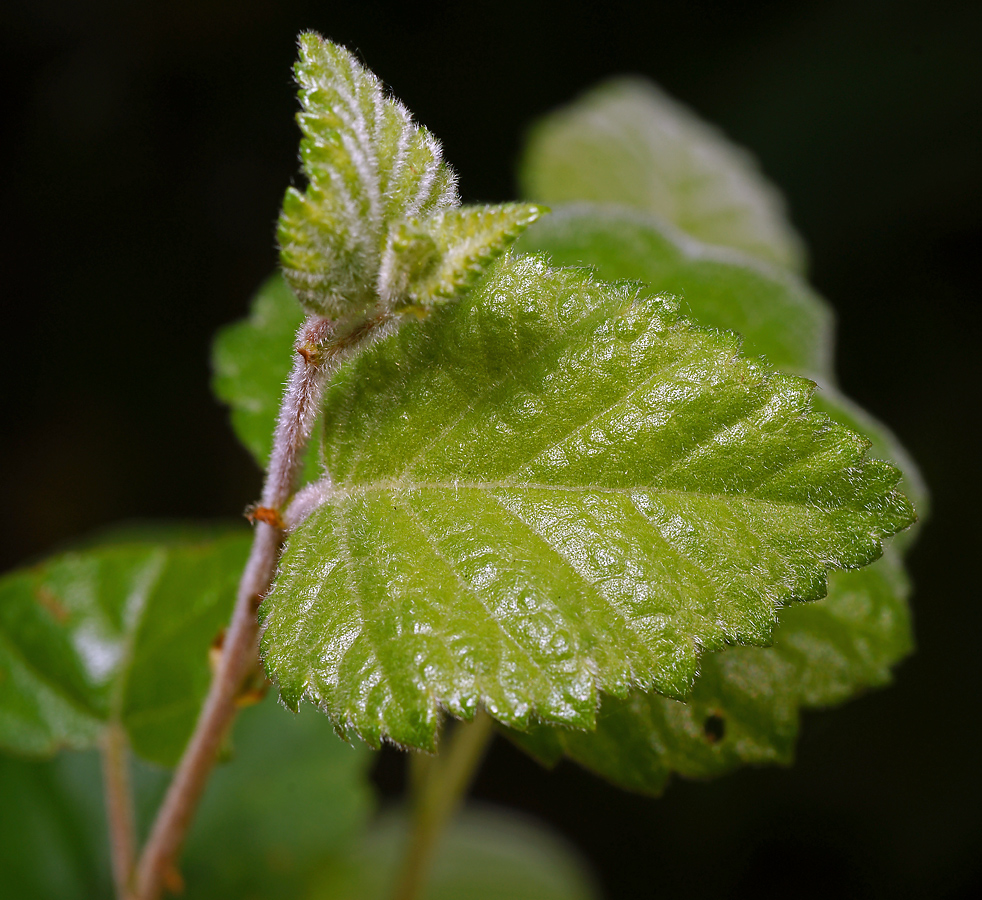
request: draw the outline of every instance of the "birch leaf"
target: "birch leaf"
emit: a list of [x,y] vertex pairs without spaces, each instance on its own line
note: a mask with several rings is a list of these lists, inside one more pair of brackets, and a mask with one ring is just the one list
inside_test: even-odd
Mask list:
[[683,232],[709,244],[735,248],[772,263],[798,271],[805,269],[804,244],[787,220],[782,196],[764,177],[752,155],[650,82],[639,78],[619,78],[603,84],[567,106],[544,117],[531,131],[519,171],[525,197],[552,205],[580,201],[623,205],[657,214]]
[[434,747],[442,711],[468,719],[480,704],[505,725],[524,730],[537,721],[589,729],[595,725],[599,692],[624,697],[636,688],[683,697],[693,684],[701,653],[734,643],[765,644],[771,640],[779,606],[825,595],[827,569],[860,567],[880,556],[882,539],[913,520],[909,502],[893,489],[900,473],[888,464],[863,459],[867,442],[810,409],[811,384],[741,356],[737,336],[693,325],[679,315],[676,301],[632,285],[598,283],[582,272],[553,270],[536,258],[504,259],[463,301],[377,343],[339,373],[326,396],[324,459],[335,481],[323,487],[322,503],[290,536],[276,583],[261,608],[263,660],[290,707],[308,698],[328,713],[341,733],[425,748]]

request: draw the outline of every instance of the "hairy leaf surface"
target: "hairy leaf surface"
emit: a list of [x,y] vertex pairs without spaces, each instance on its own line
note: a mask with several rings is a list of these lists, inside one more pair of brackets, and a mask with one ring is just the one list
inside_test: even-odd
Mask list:
[[539,727],[530,733],[508,732],[510,739],[544,763],[551,766],[565,755],[623,788],[653,794],[660,794],[671,772],[698,778],[719,776],[742,764],[790,763],[798,730],[799,709],[837,704],[863,689],[889,683],[891,666],[913,649],[908,605],[909,586],[897,550],[888,548],[881,559],[862,570],[830,573],[828,596],[814,603],[794,605],[782,611],[772,648],[737,647],[705,656],[691,695],[682,703],[648,692],[634,692],[626,698],[603,697],[595,732]]
[[9,573],[0,580],[0,747],[26,754],[48,754],[61,747],[93,747],[107,721],[122,722],[136,751],[146,759],[165,764],[174,764],[191,731],[210,679],[208,648],[231,612],[237,583],[248,551],[249,534],[239,529],[216,532],[160,528],[152,537],[121,537],[54,557],[34,567]]
[[[635,694],[627,701],[605,696],[595,734],[540,729],[531,737],[513,733],[512,738],[543,761],[554,762],[562,752],[626,788],[658,793],[671,770],[697,776],[721,774],[741,762],[788,761],[798,730],[798,708],[832,703],[888,680],[888,669],[911,651],[908,604],[909,588],[897,551],[865,570],[830,575],[828,599],[783,610],[773,649],[732,650],[706,657],[686,707],[654,694]],[[764,355],[786,371],[811,374],[823,383],[813,398],[815,407],[871,441],[870,455],[893,463],[903,472],[902,491],[912,499],[922,520],[928,511],[928,494],[916,465],[888,428],[843,396],[833,384],[831,319],[823,302],[798,279],[735,251],[712,248],[685,237],[650,214],[621,207],[579,204],[560,209],[529,232],[522,245],[548,253],[556,263],[589,266],[605,279],[637,278],[656,290],[674,290],[684,295],[684,309],[699,321],[742,331],[747,351]],[[896,538],[896,551],[909,544],[917,531],[911,529]],[[824,679],[838,689],[815,693],[814,682]],[[850,613],[835,620],[840,627],[829,630],[829,617],[844,609]],[[795,653],[801,644],[822,650],[809,655]]]
[[415,124],[405,106],[387,95],[378,79],[360,64],[350,52],[312,33],[303,33],[299,42],[300,57],[295,69],[302,109],[297,118],[304,136],[299,150],[308,184],[304,192],[291,187],[285,195],[278,231],[282,265],[287,280],[308,311],[335,319],[341,328],[369,316],[378,303],[376,283],[390,224],[408,217],[423,217],[437,210],[457,205],[456,177],[442,161],[440,143],[425,129]]
[[380,278],[380,292],[391,301],[394,312],[423,314],[434,305],[454,297],[478,278],[490,262],[499,256],[516,237],[542,214],[543,208],[530,204],[505,204],[497,206],[473,206],[439,211],[424,219],[411,219],[393,228],[387,255]]
[[[421,900],[577,900],[586,900],[600,896],[594,881],[576,852],[555,833],[516,814],[479,807],[466,809],[441,838],[427,881],[421,892]],[[409,833],[404,818],[389,815],[373,828],[355,853],[332,860],[314,882],[306,900],[385,900],[392,896],[392,886]]]
[[553,204],[586,201],[620,204],[658,214],[689,235],[707,243],[737,248],[773,263],[796,270],[804,269],[805,255],[802,242],[787,220],[782,196],[762,175],[754,157],[645,79],[620,78],[597,87],[573,103],[544,117],[531,131],[520,169],[523,193],[528,199]]
[[324,456],[335,483],[324,487],[321,506],[291,534],[276,584],[262,607],[264,661],[289,706],[306,697],[326,710],[343,733],[426,748],[433,747],[442,709],[468,719],[480,703],[501,722],[524,730],[533,720],[589,728],[595,723],[598,691],[623,696],[636,687],[682,697],[692,685],[701,652],[731,643],[768,643],[781,604],[825,595],[827,568],[862,566],[879,556],[881,538],[910,524],[910,504],[892,488],[900,474],[886,463],[864,461],[865,441],[810,410],[811,384],[739,355],[737,336],[693,325],[679,315],[675,301],[628,284],[599,284],[580,272],[550,269],[537,258],[505,260],[464,301],[375,345],[339,375],[327,393]]
[[557,265],[586,266],[606,280],[637,279],[655,291],[673,292],[682,298],[682,310],[699,323],[737,331],[744,339],[743,352],[763,356],[782,370],[814,379],[821,385],[813,400],[819,410],[873,442],[869,455],[890,461],[905,474],[901,489],[913,501],[921,520],[927,514],[928,498],[923,479],[914,461],[886,426],[843,395],[834,387],[833,346],[833,317],[825,301],[798,277],[735,251],[712,247],[688,238],[652,214],[626,208],[589,204],[577,204],[561,208],[538,223],[521,238],[520,248],[545,253]]

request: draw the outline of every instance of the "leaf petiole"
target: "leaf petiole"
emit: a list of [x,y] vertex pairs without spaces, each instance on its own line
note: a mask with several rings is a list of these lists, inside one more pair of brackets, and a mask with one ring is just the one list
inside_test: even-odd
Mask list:
[[445,752],[437,756],[417,752],[411,758],[410,780],[412,797],[411,832],[393,892],[393,900],[416,900],[425,881],[442,831],[459,806],[486,751],[493,733],[493,719],[485,712],[479,709],[472,722],[458,722],[449,739]]

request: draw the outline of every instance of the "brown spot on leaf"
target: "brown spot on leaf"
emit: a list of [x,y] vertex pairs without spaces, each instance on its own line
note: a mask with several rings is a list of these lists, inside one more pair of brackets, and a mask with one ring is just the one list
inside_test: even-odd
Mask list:
[[54,619],[61,625],[66,624],[70,617],[69,612],[50,589],[41,584],[35,591],[35,597],[38,603],[51,614]]

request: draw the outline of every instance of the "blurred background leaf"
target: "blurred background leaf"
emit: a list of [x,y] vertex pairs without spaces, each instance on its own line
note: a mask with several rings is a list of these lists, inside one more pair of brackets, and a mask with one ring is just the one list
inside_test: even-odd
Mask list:
[[[298,30],[313,27],[357,50],[444,144],[467,202],[513,200],[515,162],[529,123],[605,78],[626,73],[646,74],[752,152],[787,197],[791,220],[808,245],[810,277],[839,320],[837,375],[842,389],[893,429],[921,465],[933,494],[932,518],[909,557],[918,650],[897,672],[896,685],[833,711],[807,714],[793,769],[743,770],[709,784],[678,782],[657,802],[615,791],[574,765],[547,774],[504,741],[497,741],[476,784],[477,796],[547,818],[591,858],[611,900],[653,891],[697,897],[971,897],[982,891],[978,817],[982,786],[973,731],[982,693],[976,662],[982,607],[974,602],[982,484],[966,476],[978,458],[977,385],[982,383],[978,251],[982,233],[982,6],[968,0],[811,0],[801,3],[605,3],[574,11],[559,3],[395,7],[302,0],[181,0],[124,6],[104,0],[11,0],[0,13],[0,69],[6,90],[3,207],[15,229],[1,246],[8,341],[0,358],[4,503],[0,565],[10,568],[100,524],[128,518],[236,516],[258,496],[260,475],[209,391],[209,348],[215,329],[246,314],[247,300],[276,265],[274,229],[284,186],[297,174],[294,86],[290,76]],[[402,758],[385,750],[375,777],[386,796],[401,790]]]

